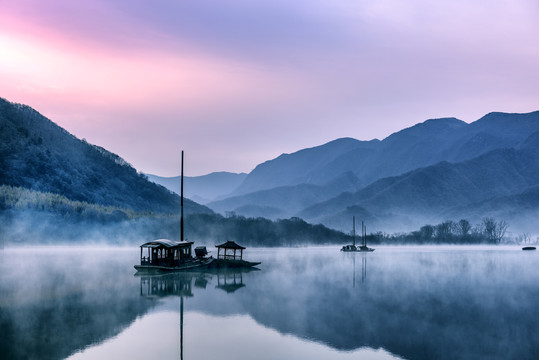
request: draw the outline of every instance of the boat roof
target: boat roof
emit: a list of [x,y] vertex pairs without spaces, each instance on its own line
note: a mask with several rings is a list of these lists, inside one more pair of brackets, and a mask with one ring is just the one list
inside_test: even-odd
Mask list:
[[241,249],[242,250],[246,248],[240,245],[239,245],[233,241],[228,241],[224,243],[219,245],[216,245],[217,248],[237,249]]
[[185,247],[190,246],[194,243],[193,242],[183,241],[177,242],[179,241],[174,241],[167,239],[158,239],[142,244],[141,247],[151,248],[164,247],[168,248],[181,247]]

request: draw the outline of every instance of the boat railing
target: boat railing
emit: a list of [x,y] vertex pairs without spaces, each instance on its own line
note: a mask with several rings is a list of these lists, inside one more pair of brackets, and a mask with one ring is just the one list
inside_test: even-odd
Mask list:
[[226,254],[228,255],[219,255],[219,259],[226,259],[230,260],[239,259],[240,257],[236,255],[230,255]]

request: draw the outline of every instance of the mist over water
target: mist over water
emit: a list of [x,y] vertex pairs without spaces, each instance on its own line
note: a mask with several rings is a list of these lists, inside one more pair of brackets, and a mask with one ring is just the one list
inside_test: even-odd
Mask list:
[[246,259],[262,261],[258,271],[221,273],[210,272],[182,273],[163,276],[134,276],[133,265],[138,262],[139,248],[21,248],[0,250],[0,329],[0,353],[10,359],[35,359],[174,358],[193,359],[223,358],[238,359],[295,359],[299,358],[318,359],[534,359],[539,358],[539,314],[535,306],[539,295],[539,253],[521,251],[519,247],[459,246],[378,247],[374,253],[341,253],[338,247],[247,249]]

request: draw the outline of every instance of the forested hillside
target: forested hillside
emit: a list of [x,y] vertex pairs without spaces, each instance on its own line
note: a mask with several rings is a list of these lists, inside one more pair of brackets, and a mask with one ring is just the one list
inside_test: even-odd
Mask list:
[[[170,213],[179,212],[180,198],[163,187],[148,181],[146,176],[138,173],[133,167],[118,156],[100,147],[78,139],[28,106],[12,103],[0,98],[0,185],[7,185],[51,193],[60,194],[68,199],[107,206],[112,206],[136,210]],[[210,210],[190,201],[186,201],[186,212],[210,212]]]
[[[118,156],[100,147],[78,139],[28,106],[12,103],[0,98],[0,246],[24,244],[69,244],[85,242],[105,244],[136,244],[158,238],[179,240],[180,226],[180,197],[171,191],[150,181]],[[209,209],[185,198],[185,232],[187,239],[212,245],[232,238],[246,245],[273,246],[313,243],[319,244],[342,243],[348,240],[348,236],[320,225],[314,226],[298,219],[290,220],[270,221],[262,218],[250,219],[236,216],[226,217],[214,213]]]

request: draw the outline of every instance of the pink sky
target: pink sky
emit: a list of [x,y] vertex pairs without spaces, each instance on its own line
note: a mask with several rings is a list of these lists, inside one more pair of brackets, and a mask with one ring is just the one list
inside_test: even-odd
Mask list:
[[187,1],[99,0],[84,2],[65,0],[0,0],[0,97],[31,106],[73,134],[120,155],[140,171],[166,176],[179,174],[179,151],[187,151],[186,175],[200,175],[215,171],[250,172],[257,164],[284,153],[315,146],[340,137],[353,137],[361,140],[382,139],[393,132],[430,118],[453,116],[471,122],[492,111],[527,112],[539,109],[539,6],[535,0],[451,1],[401,0],[353,1],[312,0],[293,1]]

